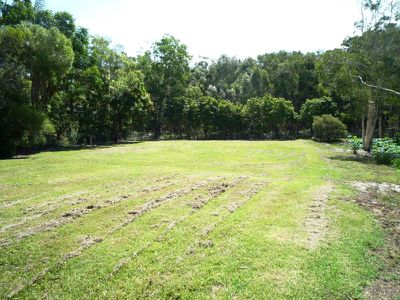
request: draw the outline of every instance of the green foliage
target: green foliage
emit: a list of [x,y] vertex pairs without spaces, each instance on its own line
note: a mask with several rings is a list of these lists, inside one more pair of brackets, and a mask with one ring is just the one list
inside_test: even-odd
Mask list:
[[300,109],[301,105],[305,99],[319,97],[321,93],[318,88],[319,81],[316,71],[316,66],[317,56],[314,54],[303,54],[299,52],[294,52],[290,53],[282,51],[278,53],[266,54],[261,55],[257,59],[249,58],[242,60],[224,55],[211,63],[205,61],[198,64],[195,68],[194,76],[196,84],[200,84],[205,92],[209,95],[219,100],[225,99],[235,103],[245,104],[249,98],[261,97],[267,93],[275,97],[280,98],[290,99],[293,103],[296,109]]
[[188,138],[189,137],[197,136],[199,131],[201,127],[200,110],[199,104],[201,99],[204,95],[200,87],[198,86],[189,86],[182,97],[177,97],[175,102],[169,101],[167,108],[167,115],[169,119],[169,122],[172,126],[171,130],[177,132],[182,136],[182,132],[186,132]]
[[148,113],[152,107],[149,95],[146,92],[142,73],[136,69],[136,65],[122,54],[121,59],[122,66],[116,73],[115,80],[112,81],[110,85],[110,115],[113,131],[113,138],[114,142],[118,142],[122,133],[128,131],[133,128],[142,130],[148,116]]
[[358,136],[353,136],[349,138],[348,137],[347,142],[346,140],[347,144],[353,152],[355,155],[357,152],[357,151],[362,149],[362,139],[357,137]]
[[394,167],[398,169],[400,169],[400,158],[396,158],[398,159],[394,159],[393,164]]
[[292,102],[281,98],[275,98],[268,94],[263,97],[250,99],[243,108],[243,113],[246,124],[250,134],[258,138],[262,137],[264,134],[268,134],[272,132],[277,136],[288,129],[288,125],[297,117]]
[[[112,48],[111,41],[100,37],[91,37],[86,29],[76,26],[73,16],[66,12],[53,12],[45,8],[44,1],[16,0],[0,2],[0,111],[5,113],[4,120],[9,120],[6,110],[22,106],[33,107],[44,116],[54,130],[39,129],[40,133],[16,135],[15,145],[59,144],[66,145],[103,143],[127,138],[137,131],[153,131],[153,138],[160,138],[163,132],[169,137],[190,138],[280,138],[286,135],[298,136],[309,129],[315,116],[330,114],[338,117],[347,124],[352,133],[360,133],[360,117],[369,115],[369,120],[375,121],[379,113],[383,115],[383,126],[396,128],[399,105],[397,98],[361,84],[358,75],[370,83],[395,88],[400,86],[399,26],[386,18],[386,11],[378,17],[378,27],[369,27],[359,35],[345,40],[343,48],[321,53],[280,52],[243,59],[223,55],[214,61],[205,58],[193,65],[186,46],[173,36],[167,35],[153,44],[151,50],[136,58],[129,57],[120,50]],[[378,16],[384,7],[380,3],[373,12]],[[373,132],[374,122],[368,122],[366,132]]]
[[[400,84],[398,73],[400,69],[400,28],[397,21],[387,15],[386,5],[393,5],[396,1],[363,1],[364,4],[373,3],[375,5],[364,5],[365,13],[364,17],[371,16],[370,23],[363,20],[359,25],[362,33],[346,39],[343,43],[344,48],[326,52],[322,55],[318,69],[322,81],[332,95],[337,95],[344,99],[343,107],[346,111],[346,117],[353,116],[353,122],[360,121],[362,117],[366,117],[365,135],[363,148],[367,151],[371,150],[373,137],[378,117],[383,111],[393,110],[393,106],[399,106],[398,96],[389,89],[399,90]],[[394,16],[399,13],[399,5],[390,8],[390,15]]]
[[64,75],[68,72],[72,64],[73,58],[73,52],[70,41],[56,28],[46,29],[37,25],[18,25],[14,27],[6,26],[0,29],[0,37],[1,55],[4,59],[5,63],[14,64],[18,64],[24,67],[29,74],[31,85],[32,104],[36,106],[46,106],[56,90],[56,86]]
[[14,155],[17,146],[25,146],[36,145],[40,143],[37,138],[43,125],[45,118],[43,114],[35,108],[26,104],[19,104],[11,103],[6,106],[0,107],[0,157],[8,157]]
[[35,10],[30,0],[13,0],[12,4],[8,4],[8,3],[4,1],[0,1],[0,7],[1,11],[0,16],[0,26],[9,25],[15,25],[19,24],[24,21],[33,22],[35,18]]
[[306,101],[301,107],[300,115],[303,122],[309,129],[312,125],[313,120],[315,116],[320,116],[325,114],[329,114],[334,115],[337,113],[337,104],[329,97],[321,97],[323,98],[310,99],[306,100]]
[[397,143],[395,144],[400,145],[400,132],[396,134],[393,139],[394,143]]
[[375,160],[380,164],[384,164],[389,165],[397,163],[398,164],[399,163],[394,160],[399,159],[400,159],[400,145],[395,143],[392,139],[374,139],[371,153]]
[[[1,137],[6,140],[2,143],[4,148],[10,147],[9,151],[2,149],[3,153],[13,154],[17,146],[30,148],[29,147],[46,143],[46,138],[48,126],[42,127],[43,122],[46,118],[51,100],[57,91],[58,85],[65,74],[69,71],[72,64],[73,54],[70,41],[55,28],[46,29],[37,25],[17,25],[13,27],[5,26],[0,28],[0,59],[2,63],[0,67],[0,80],[3,88],[0,92],[0,108],[2,120],[1,128],[9,132]],[[11,122],[13,126],[9,127]]]
[[69,40],[54,27],[47,30],[36,25],[23,29],[31,32],[30,37],[27,42],[29,43],[28,58],[23,62],[31,73],[32,83],[32,103],[35,105],[47,105],[56,90],[56,86],[62,78],[70,69],[72,65],[74,56],[71,41]]
[[173,125],[165,123],[173,118],[166,116],[166,107],[169,101],[174,101],[174,99],[183,95],[188,85],[190,77],[190,72],[189,63],[190,57],[187,51],[187,47],[174,37],[167,35],[153,45],[152,52],[148,52],[139,59],[139,66],[145,76],[145,85],[152,98],[154,105],[154,113],[153,117],[154,133],[155,138],[159,138],[161,134],[163,125]]
[[314,117],[313,125],[314,137],[316,139],[325,142],[332,142],[345,137],[347,133],[346,125],[342,123],[339,119],[330,115],[323,115]]
[[[400,167],[400,144],[395,138],[393,139],[386,138],[380,139],[377,138],[373,140],[373,145],[371,153],[376,162],[380,164],[392,165],[398,168]],[[350,137],[352,138],[348,138],[346,142],[353,151],[355,153],[362,148],[362,139],[355,136]]]

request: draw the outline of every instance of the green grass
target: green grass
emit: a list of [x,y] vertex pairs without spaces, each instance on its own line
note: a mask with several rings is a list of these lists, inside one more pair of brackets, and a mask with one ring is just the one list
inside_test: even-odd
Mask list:
[[[40,153],[24,159],[0,161],[0,296],[31,299],[42,298],[58,299],[161,298],[205,299],[209,298],[270,299],[325,299],[362,297],[363,288],[377,276],[381,262],[371,254],[371,250],[383,246],[383,232],[370,213],[343,199],[356,196],[348,183],[353,180],[400,182],[400,173],[388,167],[349,160],[333,146],[306,141],[281,142],[211,141],[203,142],[175,141],[171,142],[151,142],[86,150]],[[308,239],[310,234],[304,224],[311,214],[310,208],[317,196],[317,190],[329,183],[335,185],[322,216],[329,223],[321,232],[322,239],[311,248]]]

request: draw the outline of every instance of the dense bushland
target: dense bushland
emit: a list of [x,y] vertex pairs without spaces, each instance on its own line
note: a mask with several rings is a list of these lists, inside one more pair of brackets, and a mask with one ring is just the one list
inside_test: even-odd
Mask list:
[[[87,30],[76,25],[73,16],[65,12],[53,12],[45,9],[43,1],[15,0],[10,3],[0,0],[0,156],[10,156],[18,149],[49,145],[97,144],[120,141],[145,134],[153,138],[219,138],[223,139],[311,137],[314,133],[312,126],[315,117],[329,114],[343,122],[351,133],[364,136],[364,150],[371,151],[373,136],[391,136],[400,130],[400,99],[398,91],[400,87],[400,30],[396,13],[390,16],[385,14],[389,2],[381,1],[376,5],[371,1],[363,0],[363,7],[375,21],[368,24],[364,18],[358,25],[361,34],[344,40],[343,48],[321,53],[279,52],[241,60],[223,55],[215,61],[206,60],[193,62],[186,46],[174,37],[166,35],[148,51],[136,57],[130,57],[121,50],[112,48],[109,40],[89,34]],[[337,136],[328,136],[325,140],[333,140]],[[391,12],[398,12],[394,6]]]

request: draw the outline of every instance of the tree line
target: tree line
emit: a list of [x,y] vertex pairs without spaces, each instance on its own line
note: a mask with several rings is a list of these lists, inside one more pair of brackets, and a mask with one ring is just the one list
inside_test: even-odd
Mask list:
[[185,45],[173,36],[166,35],[142,55],[130,57],[120,48],[111,46],[111,42],[101,37],[90,35],[87,29],[77,26],[72,15],[66,12],[53,12],[46,9],[43,1],[15,0],[10,3],[0,1],[0,156],[11,156],[19,149],[48,145],[100,144],[128,139],[134,134],[149,135],[155,139],[166,137],[202,139],[294,138],[310,136],[315,116],[331,115],[347,125],[349,131],[363,136],[365,150],[370,151],[374,134],[382,135],[399,133],[400,113],[400,48],[399,7],[397,1],[363,1],[363,19],[357,23],[360,34],[345,39],[342,48],[319,53],[281,52],[260,55],[256,58],[239,59],[223,55],[215,61],[208,59],[194,62]]

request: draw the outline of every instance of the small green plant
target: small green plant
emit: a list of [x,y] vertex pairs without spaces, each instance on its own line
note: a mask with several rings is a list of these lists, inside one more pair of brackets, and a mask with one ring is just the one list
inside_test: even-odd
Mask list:
[[346,125],[342,123],[339,119],[331,115],[323,115],[314,117],[313,125],[314,137],[317,140],[324,142],[332,142],[345,137],[347,133]]
[[400,158],[396,158],[398,159],[395,159],[393,164],[395,168],[400,169]]
[[347,140],[347,144],[353,152],[355,154],[357,154],[357,151],[361,149],[362,147],[362,139],[357,137],[358,136],[350,136]]

